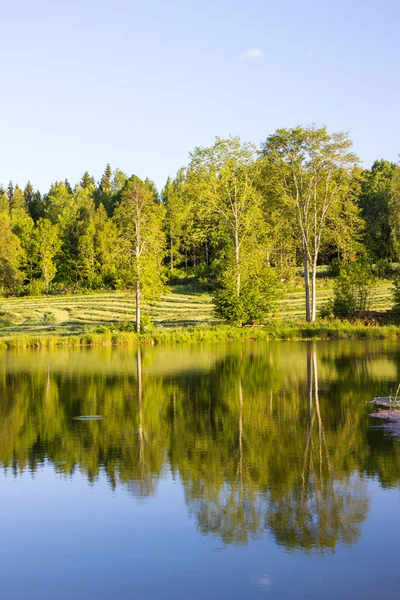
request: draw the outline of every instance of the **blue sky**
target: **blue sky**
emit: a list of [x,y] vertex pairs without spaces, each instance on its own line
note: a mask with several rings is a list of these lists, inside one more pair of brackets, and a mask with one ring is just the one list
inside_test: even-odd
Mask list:
[[212,145],[215,136],[239,135],[258,144],[277,128],[313,123],[326,124],[331,131],[348,130],[365,167],[378,158],[396,161],[400,152],[400,35],[400,2],[393,0],[302,0],[177,0],[173,1],[83,0],[15,1],[0,0],[1,10],[0,182],[7,184],[10,179],[23,186],[28,179],[44,193],[52,181],[67,178],[74,184],[86,169],[99,180],[107,162],[131,174],[152,178],[160,188],[167,177],[187,163],[189,151],[196,145]]

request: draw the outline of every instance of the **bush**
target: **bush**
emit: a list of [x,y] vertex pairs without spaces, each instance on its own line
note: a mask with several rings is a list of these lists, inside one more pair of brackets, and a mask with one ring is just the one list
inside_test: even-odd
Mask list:
[[394,276],[394,271],[395,271],[393,266],[389,261],[388,259],[381,259],[376,262],[376,263],[374,267],[374,270],[376,277],[383,279],[389,279]]
[[334,297],[332,307],[334,316],[343,318],[350,317],[360,317],[367,309],[369,305],[373,288],[374,280],[370,264],[364,260],[360,260],[341,266],[339,275],[334,284]]
[[332,259],[330,263],[327,267],[327,272],[329,277],[335,278],[339,276],[342,264],[342,262],[340,258],[336,257]]
[[276,307],[281,287],[273,270],[269,269],[262,277],[255,277],[247,281],[242,287],[239,296],[237,292],[233,279],[224,283],[223,287],[214,294],[214,305],[216,315],[231,323],[239,325],[246,325],[263,324],[270,318]]
[[45,284],[43,280],[41,279],[32,279],[27,286],[27,291],[28,295],[33,296],[38,296],[42,295],[45,291]]
[[400,275],[397,275],[393,282],[393,288],[394,286],[393,295],[394,305],[392,311],[398,316],[400,316]]
[[334,315],[334,305],[333,300],[329,300],[324,304],[322,305],[319,311],[319,317],[323,319],[332,319]]

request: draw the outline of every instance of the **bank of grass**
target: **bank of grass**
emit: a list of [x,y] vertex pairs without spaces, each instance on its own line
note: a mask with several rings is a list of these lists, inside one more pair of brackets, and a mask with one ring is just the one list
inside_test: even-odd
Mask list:
[[40,336],[21,335],[13,337],[6,337],[0,340],[0,349],[46,348],[67,347],[112,346],[146,344],[174,344],[208,342],[292,340],[369,340],[400,339],[400,327],[393,325],[380,326],[357,323],[331,322],[331,323],[318,322],[314,324],[296,323],[285,325],[274,323],[264,327],[246,327],[242,328],[223,325],[209,326],[191,326],[183,328],[174,328],[139,334],[132,332],[111,332],[103,333],[89,332],[81,335],[65,336],[54,335]]

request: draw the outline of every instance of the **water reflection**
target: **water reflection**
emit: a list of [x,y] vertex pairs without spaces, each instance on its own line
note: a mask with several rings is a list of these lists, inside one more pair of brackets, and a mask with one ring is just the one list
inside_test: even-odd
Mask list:
[[[368,400],[394,386],[398,377],[399,353],[391,344],[291,344],[287,343],[174,349],[143,348],[136,352],[120,349],[79,350],[72,352],[8,354],[1,357],[0,400],[0,464],[16,474],[28,468],[32,473],[47,460],[65,477],[80,469],[92,483],[103,471],[112,487],[122,486],[135,496],[151,497],[168,469],[182,484],[188,509],[203,534],[215,534],[226,544],[248,544],[249,540],[269,533],[288,550],[334,550],[337,543],[355,544],[368,513],[368,477],[377,477],[383,486],[396,486],[400,479],[400,451],[398,441],[370,427]],[[73,417],[91,414],[104,415],[103,421],[76,421]]]

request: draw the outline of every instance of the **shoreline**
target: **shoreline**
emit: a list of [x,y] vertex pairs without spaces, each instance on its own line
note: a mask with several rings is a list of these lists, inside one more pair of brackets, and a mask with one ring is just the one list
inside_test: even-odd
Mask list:
[[88,332],[77,335],[33,335],[19,334],[8,337],[0,338],[0,350],[40,348],[68,347],[121,346],[144,344],[176,344],[214,342],[247,341],[281,341],[288,340],[292,341],[325,340],[371,340],[400,339],[400,325],[366,325],[362,323],[345,323],[341,321],[330,323],[302,324],[283,326],[279,324],[273,324],[263,327],[236,327],[224,325],[183,327],[152,331],[139,334],[132,332],[110,332],[102,333]]

